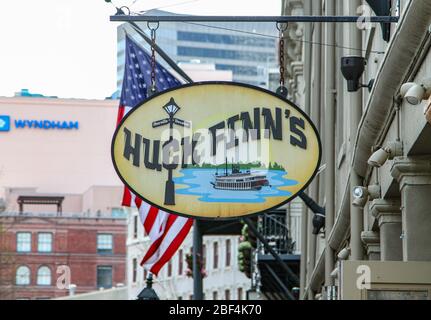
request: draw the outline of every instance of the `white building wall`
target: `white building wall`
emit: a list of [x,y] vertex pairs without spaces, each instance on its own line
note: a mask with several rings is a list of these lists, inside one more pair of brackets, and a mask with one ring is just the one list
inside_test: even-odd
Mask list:
[[[204,278],[203,283],[205,298],[207,300],[213,300],[213,292],[217,292],[218,299],[225,300],[225,290],[230,290],[230,300],[245,299],[246,295],[246,291],[250,289],[251,284],[251,280],[238,270],[237,255],[239,236],[205,236],[203,240],[203,244],[206,248],[206,269],[208,276]],[[165,300],[190,299],[193,293],[193,280],[185,275],[187,268],[187,264],[185,260],[185,255],[191,252],[192,244],[192,235],[193,229],[174,256],[171,261],[172,265],[172,275],[168,277],[168,263],[163,267],[158,276],[154,280],[154,288],[160,299]],[[144,236],[143,228],[136,210],[129,210],[128,226],[127,249],[127,269],[128,299],[133,300],[145,286],[144,269],[138,265],[143,257],[149,245],[149,238]],[[228,238],[231,242],[231,261],[230,266],[226,266],[226,241]],[[218,244],[218,268],[214,268],[214,255],[213,246],[216,241]],[[183,272],[179,275],[179,250],[183,250]],[[137,259],[138,264],[135,283],[133,280],[133,259]],[[134,222],[136,216],[137,218],[137,237],[134,239]],[[238,288],[242,288],[242,297],[238,297]]]

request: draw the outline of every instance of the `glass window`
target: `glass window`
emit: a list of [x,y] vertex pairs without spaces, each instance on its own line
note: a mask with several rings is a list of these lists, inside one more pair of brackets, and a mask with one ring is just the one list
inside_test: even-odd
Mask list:
[[112,266],[98,266],[97,269],[97,287],[100,288],[104,287],[102,288],[108,289],[112,287]]
[[202,249],[202,265],[203,263],[202,268],[205,269],[206,269],[206,246],[207,245],[203,244]]
[[241,288],[236,289],[238,290],[237,292],[238,298],[237,296],[238,300],[243,300],[243,289]]
[[181,248],[178,253],[178,274],[181,275],[183,274],[183,251]]
[[218,267],[218,242],[214,242],[213,245],[213,269],[217,269]]
[[177,31],[177,39],[181,41],[186,41],[208,43],[213,43],[233,45],[240,45],[262,47],[269,47],[273,48],[275,45],[274,39],[269,39],[264,37],[238,36],[223,34],[213,34],[205,33],[193,32]]
[[52,233],[39,233],[38,236],[38,252],[52,252]]
[[132,269],[133,267],[132,274],[132,281],[134,284],[137,280],[137,260],[135,257],[132,262]]
[[51,285],[51,271],[47,266],[43,266],[39,268],[37,272],[37,285],[47,285],[47,286]]
[[172,260],[169,260],[168,263],[167,276],[170,277],[172,276]]
[[29,232],[18,232],[16,235],[17,248],[17,252],[31,252],[31,233]]
[[230,300],[230,291],[231,290],[227,289],[225,291],[225,300]]
[[100,253],[112,253],[113,243],[113,239],[112,234],[98,234],[97,237],[97,252]]
[[29,285],[30,283],[30,269],[26,266],[20,266],[16,271],[16,279],[15,281],[16,285]]
[[226,265],[227,267],[230,266],[231,262],[231,241],[232,240],[228,239],[226,241]]
[[133,238],[136,239],[138,235],[138,228],[137,230],[138,222],[138,217],[135,215],[133,219]]
[[267,61],[268,53],[263,52],[243,51],[227,50],[204,48],[189,47],[183,46],[178,46],[177,51],[179,56],[199,57],[237,60],[256,61],[265,62]]
[[215,291],[213,293],[213,300],[218,300],[218,293],[219,292]]

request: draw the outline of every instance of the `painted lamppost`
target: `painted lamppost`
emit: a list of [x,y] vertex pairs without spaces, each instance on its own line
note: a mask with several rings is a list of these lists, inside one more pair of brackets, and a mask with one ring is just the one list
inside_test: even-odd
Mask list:
[[[169,150],[174,142],[173,135],[173,125],[175,124],[184,127],[189,127],[190,125],[188,122],[180,119],[174,118],[175,114],[180,110],[180,108],[172,97],[170,100],[163,108],[166,112],[168,114],[169,118],[153,122],[152,126],[155,128],[169,124],[169,140],[163,144],[163,150]],[[173,180],[173,170],[177,168],[178,163],[167,163],[163,159],[163,167],[168,170],[168,178],[165,185],[165,196],[164,205],[175,205],[175,184]],[[163,152],[164,157],[166,152]],[[178,141],[175,142],[178,143]]]

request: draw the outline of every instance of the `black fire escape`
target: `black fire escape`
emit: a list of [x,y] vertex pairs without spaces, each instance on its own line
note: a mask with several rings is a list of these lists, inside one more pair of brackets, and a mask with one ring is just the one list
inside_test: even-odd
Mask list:
[[[270,249],[265,246],[259,239],[257,242],[257,247],[255,256],[256,264],[259,268],[260,282],[260,291],[267,299],[276,300],[290,300],[295,297],[295,288],[299,287],[298,278],[299,278],[300,256],[294,254],[295,245],[292,241],[286,222],[286,210],[277,210],[269,213],[258,219],[258,232],[262,235],[269,245],[282,260],[282,264],[271,254]],[[291,269],[293,276],[286,271],[286,266]]]

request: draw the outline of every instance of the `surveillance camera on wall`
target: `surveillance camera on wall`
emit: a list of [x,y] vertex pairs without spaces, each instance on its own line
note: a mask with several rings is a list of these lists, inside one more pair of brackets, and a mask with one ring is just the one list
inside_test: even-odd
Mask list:
[[339,260],[347,260],[350,255],[350,248],[346,247],[347,248],[344,248],[339,252],[337,256]]
[[395,142],[390,142],[384,147],[380,148],[372,154],[370,158],[368,160],[368,164],[372,166],[373,167],[378,168],[384,165],[388,159],[391,160],[398,156],[402,156],[403,154],[403,149],[402,142],[398,141],[393,141]]
[[374,83],[374,80],[372,80],[366,85],[360,84],[360,79],[365,69],[366,62],[365,58],[358,56],[347,56],[341,58],[341,71],[345,79],[347,80],[348,92],[354,92],[358,91],[361,87],[367,87],[370,92]]
[[409,104],[413,105],[417,105],[421,103],[423,99],[428,99],[431,94],[431,78],[422,81],[421,83],[409,82],[402,85],[400,90],[400,94]]
[[368,187],[358,186],[353,189],[353,195],[354,199],[352,203],[354,206],[363,208],[367,202],[369,200],[367,199],[373,200],[381,197],[381,189],[380,185],[369,185]]

